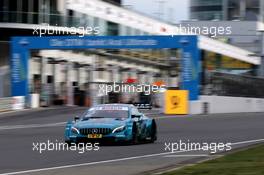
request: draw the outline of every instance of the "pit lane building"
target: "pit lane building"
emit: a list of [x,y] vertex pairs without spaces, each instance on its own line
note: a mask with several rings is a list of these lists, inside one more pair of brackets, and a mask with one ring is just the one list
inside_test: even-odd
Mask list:
[[[67,103],[67,89],[69,85],[76,90],[76,98],[79,103],[85,89],[88,82],[100,83],[104,82],[109,83],[114,81],[119,82],[125,82],[131,79],[135,79],[141,83],[163,82],[170,87],[179,87],[179,69],[177,62],[180,57],[177,51],[148,49],[150,50],[136,49],[125,49],[117,51],[112,49],[99,49],[95,50],[37,50],[32,52],[30,56],[30,68],[28,77],[29,81],[29,89],[32,94],[39,94],[44,106],[53,103]],[[1,39],[0,46],[1,50],[0,61],[2,78],[1,79],[0,96],[10,96],[10,85],[8,80],[10,56],[9,57],[10,45],[10,37],[17,36],[25,36],[32,35],[33,29],[38,28],[49,30],[69,30],[64,27],[70,28],[87,26],[98,27],[99,31],[99,35],[113,36],[132,35],[177,35],[181,34],[176,26],[160,21],[130,10],[121,7],[120,4],[114,4],[97,0],[87,1],[70,0],[66,1],[61,0],[17,1],[11,3],[7,0],[1,1],[0,8],[1,17],[0,22]],[[204,36],[198,36],[198,45],[201,51],[201,66],[202,64],[201,81],[203,82],[208,71],[216,70],[222,72],[229,72],[235,74],[257,75],[258,68],[260,61],[259,57],[249,56],[254,54],[247,51],[212,39]],[[100,102],[109,102],[114,97],[108,98],[102,97],[95,99]],[[172,69],[170,60],[177,60]],[[77,34],[82,35],[83,31],[79,30]],[[130,98],[123,98],[125,103]]]

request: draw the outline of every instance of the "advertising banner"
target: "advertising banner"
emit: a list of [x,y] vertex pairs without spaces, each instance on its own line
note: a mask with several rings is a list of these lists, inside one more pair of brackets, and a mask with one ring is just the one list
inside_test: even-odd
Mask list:
[[164,113],[167,114],[179,114],[183,115],[184,114],[188,114],[188,107],[189,109],[188,103],[189,105],[188,96],[188,91],[186,90],[167,90],[165,93],[165,100]]
[[42,49],[90,49],[140,49],[180,49],[182,52],[180,67],[181,67],[180,78],[180,89],[189,91],[189,100],[197,100],[199,93],[200,53],[198,46],[198,41],[197,36],[192,35],[188,36],[180,35],[175,36],[85,36],[81,38],[77,36],[60,36],[38,37],[12,37],[11,56],[11,84],[12,88],[11,90],[12,96],[23,96],[28,97],[29,93],[27,76],[28,78],[28,62],[30,50],[35,49],[41,50]]

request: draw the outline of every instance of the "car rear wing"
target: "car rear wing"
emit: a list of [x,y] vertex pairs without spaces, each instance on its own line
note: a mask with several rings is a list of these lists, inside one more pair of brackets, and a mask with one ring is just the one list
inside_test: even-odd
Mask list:
[[135,106],[139,109],[150,109],[148,110],[152,109],[152,105],[148,103],[133,103],[134,107]]

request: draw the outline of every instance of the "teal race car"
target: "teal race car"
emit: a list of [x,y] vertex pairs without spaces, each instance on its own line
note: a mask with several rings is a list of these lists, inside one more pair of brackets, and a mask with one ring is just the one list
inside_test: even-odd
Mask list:
[[144,141],[153,142],[157,140],[157,128],[156,123],[154,119],[149,118],[139,111],[134,105],[128,104],[101,104],[90,108],[80,117],[76,117],[73,121],[69,121],[66,126],[65,131],[65,143],[75,143],[91,141],[106,142],[126,142],[135,144],[139,142]]

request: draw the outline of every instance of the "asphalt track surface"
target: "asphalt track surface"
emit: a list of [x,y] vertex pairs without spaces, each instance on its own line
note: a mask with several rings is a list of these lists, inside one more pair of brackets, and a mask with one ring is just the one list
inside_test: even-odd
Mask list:
[[142,174],[151,172],[154,173],[175,167],[193,163],[197,161],[214,157],[214,155],[208,156],[208,152],[194,151],[177,151],[173,153],[165,149],[165,143],[177,143],[181,140],[186,143],[190,142],[199,143],[205,142],[210,143],[214,142],[233,143],[232,149],[246,146],[257,143],[255,140],[264,141],[258,139],[264,139],[264,113],[227,114],[180,116],[162,116],[156,111],[145,111],[152,117],[156,118],[158,129],[158,140],[153,144],[148,143],[135,145],[109,145],[101,146],[98,151],[87,151],[81,154],[76,151],[45,151],[40,154],[39,151],[33,150],[33,143],[50,141],[57,142],[63,142],[64,128],[66,121],[81,113],[86,109],[77,107],[62,107],[64,108],[44,109],[3,114],[0,114],[0,175],[5,174],[12,174],[47,175],[51,174],[56,175],[68,175],[72,174],[81,175],[93,175],[110,174],[119,175]]

